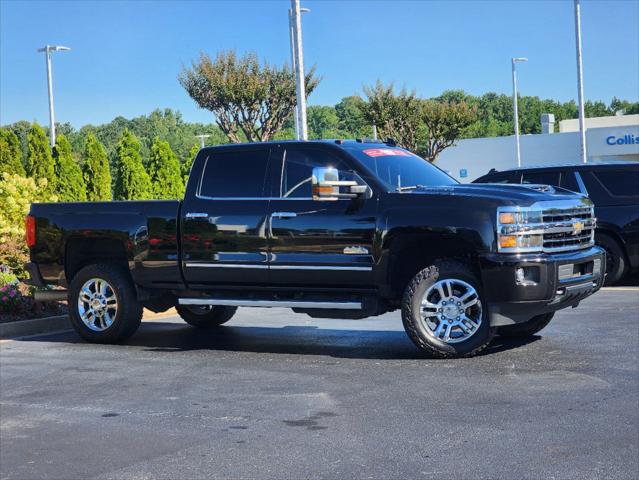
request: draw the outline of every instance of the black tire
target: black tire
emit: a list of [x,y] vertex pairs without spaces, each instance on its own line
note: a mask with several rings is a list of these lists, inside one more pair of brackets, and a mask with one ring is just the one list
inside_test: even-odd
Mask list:
[[596,234],[595,243],[606,251],[606,262],[605,269],[606,275],[604,283],[605,286],[613,285],[619,282],[625,275],[627,267],[624,253],[619,243],[611,236],[604,234]]
[[[142,319],[143,307],[137,300],[135,288],[128,271],[121,267],[106,263],[89,265],[83,268],[74,276],[69,288],[68,297],[69,309],[72,326],[83,339],[95,343],[118,343],[131,336],[138,328]],[[83,321],[79,303],[80,294],[83,287],[93,279],[105,281],[108,285],[109,295],[114,296],[117,302],[117,308],[108,312],[112,322],[109,326],[100,330],[95,330],[91,328]],[[95,327],[101,328],[106,326],[95,316],[89,316],[87,321]],[[89,303],[83,303],[83,308]],[[93,323],[89,320],[93,318]]]
[[498,335],[513,339],[525,339],[537,333],[547,326],[554,317],[554,312],[538,315],[527,321],[522,323],[506,326],[498,327],[497,331]]
[[[489,344],[495,333],[495,328],[490,327],[486,301],[484,302],[480,283],[470,268],[461,262],[445,260],[436,262],[431,266],[422,270],[415,275],[405,290],[402,303],[402,320],[407,334],[419,349],[433,356],[442,358],[469,357],[477,354]],[[476,291],[479,302],[478,306],[481,310],[481,314],[477,313],[481,321],[475,332],[470,335],[468,339],[454,343],[448,343],[428,333],[430,328],[421,317],[421,302],[428,289],[437,282],[446,279],[460,280],[468,284]]]
[[221,325],[227,322],[232,318],[238,307],[222,306],[214,306],[209,308],[196,306],[177,305],[176,309],[181,318],[190,325],[198,328],[207,329],[213,328]]

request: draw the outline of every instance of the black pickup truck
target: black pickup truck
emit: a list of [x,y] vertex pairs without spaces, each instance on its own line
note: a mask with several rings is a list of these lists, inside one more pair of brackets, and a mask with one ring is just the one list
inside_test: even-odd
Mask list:
[[28,266],[33,284],[66,286],[72,322],[80,336],[94,342],[118,342],[133,334],[139,326],[143,307],[159,312],[175,306],[181,317],[191,325],[209,329],[229,321],[238,307],[287,307],[313,317],[358,319],[400,309],[407,334],[420,349],[434,355],[448,357],[474,355],[487,345],[495,333],[516,337],[532,335],[547,325],[556,310],[575,306],[602,286],[605,252],[593,244],[595,224],[592,202],[585,196],[549,186],[476,184],[462,185],[428,162],[390,143],[340,140],[229,145],[202,149],[193,163],[184,200],[49,204],[32,204],[26,223],[31,262]]

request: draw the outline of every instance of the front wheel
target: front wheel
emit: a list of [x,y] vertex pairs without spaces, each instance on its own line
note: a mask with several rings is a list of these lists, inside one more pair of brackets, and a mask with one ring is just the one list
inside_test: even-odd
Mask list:
[[495,333],[495,329],[490,327],[486,308],[483,300],[481,286],[471,269],[464,264],[456,261],[441,261],[418,272],[409,284],[404,294],[402,306],[402,318],[405,330],[411,339],[421,350],[438,357],[462,357],[475,355],[488,345]]
[[178,305],[176,307],[177,312],[183,320],[194,327],[206,329],[222,325],[231,319],[237,310],[237,307],[221,306]]
[[501,336],[514,339],[525,339],[537,333],[547,326],[554,316],[554,312],[544,314],[540,314],[525,322],[513,325],[498,327],[498,334]]

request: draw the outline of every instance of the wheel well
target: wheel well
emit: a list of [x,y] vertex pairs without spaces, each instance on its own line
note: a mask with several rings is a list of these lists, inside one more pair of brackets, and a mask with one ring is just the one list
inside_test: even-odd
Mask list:
[[391,297],[395,300],[400,300],[406,287],[412,278],[421,270],[433,264],[436,260],[445,259],[456,260],[468,265],[481,281],[478,257],[473,246],[460,239],[450,238],[443,240],[439,238],[435,244],[427,238],[420,235],[408,235],[394,240],[391,245],[391,251],[388,275],[388,279],[391,289]]
[[65,263],[65,275],[67,284],[70,284],[74,276],[84,267],[90,264],[103,263],[117,264],[123,267],[128,271],[128,261],[126,251],[122,242],[114,239],[88,238],[70,239],[66,244]]
[[604,236],[617,243],[621,251],[624,256],[624,260],[628,261],[627,260],[627,254],[624,242],[623,241],[620,236],[613,231],[612,230],[602,229],[597,228],[595,231],[595,243],[597,243],[597,236]]

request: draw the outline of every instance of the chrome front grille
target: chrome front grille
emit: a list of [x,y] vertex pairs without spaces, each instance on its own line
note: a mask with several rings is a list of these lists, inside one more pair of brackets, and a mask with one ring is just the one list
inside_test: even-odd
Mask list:
[[553,208],[542,211],[542,223],[544,224],[543,245],[543,251],[548,252],[557,252],[581,249],[591,247],[594,243],[594,234],[596,223],[593,208],[589,206],[559,209]]

